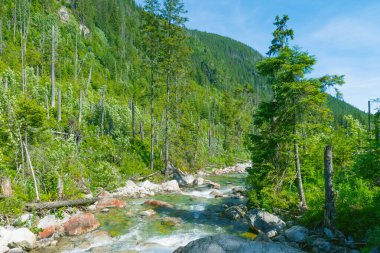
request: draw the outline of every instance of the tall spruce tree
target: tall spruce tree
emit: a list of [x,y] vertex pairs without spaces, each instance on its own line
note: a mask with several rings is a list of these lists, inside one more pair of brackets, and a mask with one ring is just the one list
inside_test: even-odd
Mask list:
[[182,65],[182,61],[187,57],[188,51],[185,42],[186,34],[184,29],[184,25],[187,19],[181,15],[186,13],[182,0],[165,0],[161,12],[163,23],[162,30],[163,28],[163,38],[162,42],[163,52],[163,60],[162,65],[165,73],[166,93],[165,118],[165,178],[167,181],[169,174],[169,127],[171,86],[176,81],[176,77]]
[[145,0],[145,4],[144,8],[143,17],[142,31],[143,35],[143,48],[147,58],[149,62],[150,70],[150,111],[151,129],[150,158],[150,169],[153,170],[154,168],[154,135],[155,137],[154,128],[154,92],[156,81],[156,75],[157,75],[160,58],[160,45],[162,37],[160,21],[159,16],[159,4],[158,0]]
[[298,193],[300,200],[300,207],[307,210],[307,206],[302,177],[302,161],[300,151],[300,141],[304,142],[309,137],[320,132],[324,125],[320,122],[328,123],[328,110],[326,106],[326,87],[342,83],[342,77],[330,76],[317,79],[311,79],[304,77],[311,72],[313,66],[316,62],[314,56],[302,51],[298,47],[291,48],[288,43],[293,37],[293,31],[287,28],[288,16],[276,17],[274,37],[268,53],[269,57],[260,62],[257,66],[260,74],[268,78],[273,92],[272,101],[261,103],[256,114],[255,124],[262,131],[253,136],[253,163],[258,167],[258,171],[253,173],[258,176],[257,183],[262,184],[264,178],[275,178],[275,190],[280,190],[292,159],[294,164],[298,186]]

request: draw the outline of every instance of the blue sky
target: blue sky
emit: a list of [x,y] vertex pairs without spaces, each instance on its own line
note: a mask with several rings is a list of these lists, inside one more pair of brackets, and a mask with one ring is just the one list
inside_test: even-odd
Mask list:
[[[343,93],[344,100],[365,111],[368,99],[380,97],[380,1],[370,0],[361,1],[356,0],[227,0],[184,0],[185,8],[189,11],[186,15],[189,19],[188,28],[215,33],[233,38],[250,46],[264,54],[267,50],[272,38],[274,16],[286,14],[290,17],[289,27],[293,28],[295,32],[295,39],[293,43],[315,55],[318,61],[312,76],[320,76],[326,74],[337,74],[346,76],[346,84],[340,89]],[[138,0],[141,4],[143,0]]]

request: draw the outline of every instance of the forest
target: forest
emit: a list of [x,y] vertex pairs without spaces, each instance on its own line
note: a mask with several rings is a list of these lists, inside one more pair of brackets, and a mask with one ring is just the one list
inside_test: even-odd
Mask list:
[[[360,241],[364,239],[367,248],[378,246],[380,241],[380,101],[375,99],[368,102],[374,113],[365,113],[345,102],[340,94],[339,86],[344,84],[342,73],[316,78],[309,77],[318,58],[292,44],[294,33],[287,25],[288,16],[276,17],[272,43],[266,56],[244,44],[221,35],[186,29],[186,9],[181,0],[146,0],[144,6],[139,6],[132,0],[101,1],[97,0],[0,0],[0,172],[2,191],[0,206],[2,221],[21,214],[26,202],[78,199],[101,188],[111,191],[123,185],[127,179],[148,176],[155,172],[153,182],[168,180],[172,166],[192,174],[204,168],[229,166],[239,162],[251,160],[252,164],[246,182],[248,193],[248,206],[261,208],[273,212],[284,212],[302,216],[299,221],[307,226],[318,226],[326,222],[325,194],[330,189],[335,202],[330,222],[332,226]],[[330,155],[333,165],[333,188],[325,188],[326,155]]]

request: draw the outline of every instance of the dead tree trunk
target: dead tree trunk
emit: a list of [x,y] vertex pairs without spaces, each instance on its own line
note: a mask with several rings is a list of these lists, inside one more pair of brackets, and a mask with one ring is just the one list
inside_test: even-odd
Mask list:
[[82,95],[82,90],[80,90],[79,99],[79,111],[78,122],[80,126],[82,119],[82,101],[83,97],[82,99],[83,93]]
[[75,83],[77,82],[78,72],[78,34],[76,34],[75,50],[75,63],[74,65],[75,69],[74,71]]
[[62,199],[63,196],[64,184],[61,176],[58,176],[57,188],[58,196],[59,199]]
[[142,143],[144,140],[144,134],[143,123],[144,122],[140,121],[140,133]]
[[31,161],[29,153],[27,147],[25,143],[23,143],[23,147],[24,146],[27,159],[27,161],[31,171],[34,183],[35,192],[36,196],[36,200],[39,201],[40,201],[39,193],[37,183],[37,181],[34,171]]
[[85,93],[87,96],[88,92],[89,86],[91,82],[92,74],[92,64],[89,71],[89,73],[86,85],[86,91]]
[[61,122],[62,119],[61,112],[62,114],[61,109],[61,91],[59,88],[57,92],[58,92],[58,119],[57,117],[58,122]]
[[332,147],[333,146],[329,145],[325,147],[324,154],[324,163],[325,171],[324,169],[325,183],[325,203],[324,222],[325,226],[333,230],[334,228],[334,222],[336,214],[335,205],[334,195],[333,182],[333,164],[332,151]]
[[105,134],[104,133],[104,127],[105,111],[105,89],[103,89],[102,94],[102,107],[101,122],[101,135]]
[[301,207],[303,210],[307,209],[306,199],[305,196],[303,186],[301,171],[299,155],[299,147],[297,141],[295,141],[294,144],[294,157],[296,170],[298,185],[298,191],[301,203]]
[[54,109],[55,105],[55,39],[54,24],[52,27],[52,46],[51,44],[52,50],[51,67],[51,101],[51,105]]
[[2,30],[2,20],[0,17],[0,54],[2,53],[4,45],[3,47],[3,37],[2,33],[3,35]]
[[73,206],[77,206],[93,204],[101,198],[94,198],[88,199],[84,199],[73,200],[61,201],[50,202],[34,203],[29,203],[25,205],[25,209],[29,211],[35,210],[54,209],[62,207]]

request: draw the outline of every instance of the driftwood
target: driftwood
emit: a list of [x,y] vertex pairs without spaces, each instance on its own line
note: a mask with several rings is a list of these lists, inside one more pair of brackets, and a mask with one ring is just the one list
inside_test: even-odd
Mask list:
[[75,200],[59,201],[49,202],[33,203],[29,203],[25,205],[25,210],[31,211],[32,210],[54,209],[57,208],[71,206],[77,206],[93,204],[101,198],[90,198],[88,199],[79,199]]
[[153,173],[146,176],[145,176],[138,178],[137,177],[137,181],[142,181],[155,175],[161,172],[157,171]]

